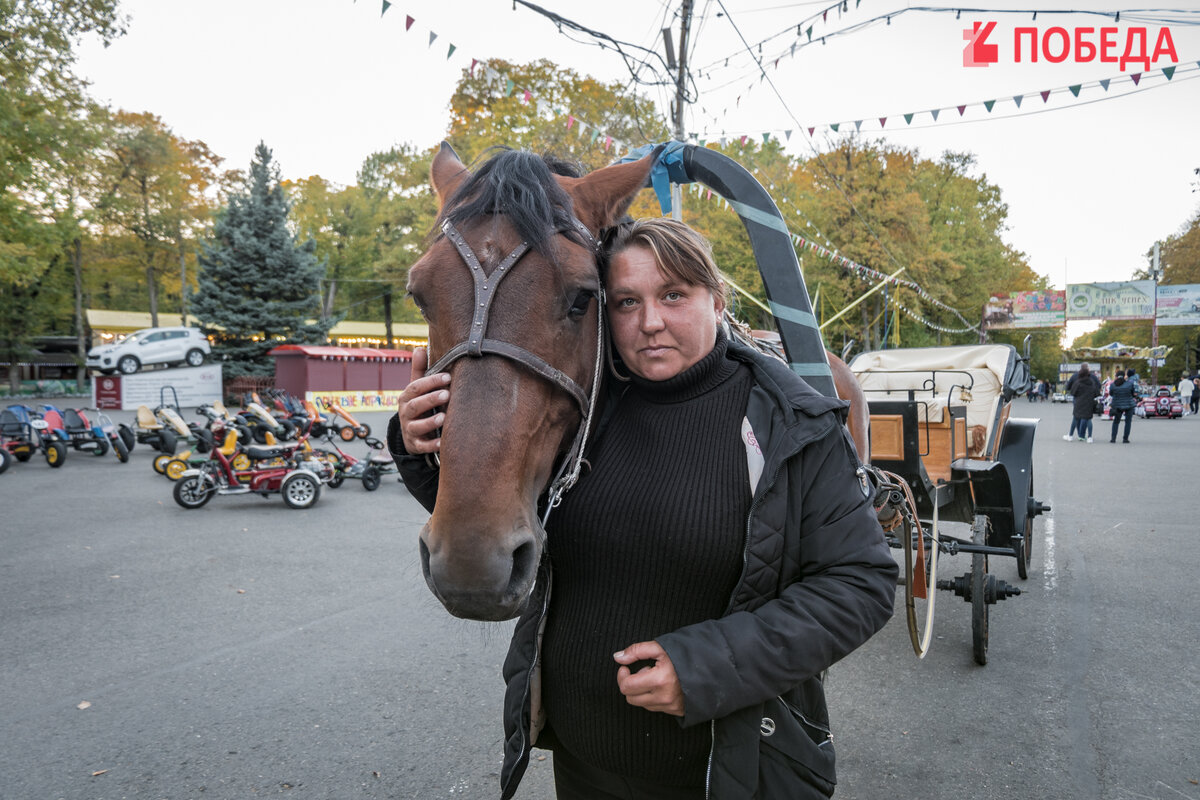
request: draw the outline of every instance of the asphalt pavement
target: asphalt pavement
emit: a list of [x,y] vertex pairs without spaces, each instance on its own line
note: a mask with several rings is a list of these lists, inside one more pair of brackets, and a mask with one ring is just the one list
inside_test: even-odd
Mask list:
[[[287,509],[279,497],[220,496],[198,511],[175,505],[169,481],[151,471],[152,451],[139,445],[129,463],[72,452],[59,470],[37,456],[0,476],[0,798],[15,800],[154,798],[496,798],[502,745],[500,668],[512,624],[468,623],[446,615],[424,586],[417,560],[417,532],[427,515],[390,474],[373,494],[351,481],[304,512]],[[1040,417],[1034,456],[1035,494],[1054,507],[1037,525],[1031,577],[1021,582],[1011,559],[992,559],[991,571],[1025,591],[992,609],[989,663],[981,668],[971,660],[970,606],[944,593],[938,599],[934,644],[924,661],[913,656],[902,616],[830,672],[828,686],[839,765],[838,797],[865,800],[892,796],[1050,798],[1200,798],[1200,680],[1194,464],[1200,451],[1200,418],[1135,420],[1131,444],[1109,444],[1104,422],[1094,444],[1064,442],[1070,407],[1017,400],[1013,416]],[[550,756],[536,751],[519,800],[553,798]],[[968,557],[942,561],[944,576],[966,571]],[[386,414],[361,415],[381,431]]]

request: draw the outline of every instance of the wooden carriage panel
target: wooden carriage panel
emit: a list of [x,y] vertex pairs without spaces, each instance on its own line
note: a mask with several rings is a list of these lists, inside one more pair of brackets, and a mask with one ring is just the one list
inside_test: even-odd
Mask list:
[[951,409],[951,413],[943,416],[940,422],[920,423],[919,428],[919,447],[922,454],[921,460],[930,479],[934,481],[951,479],[951,462],[967,456],[967,432],[965,415],[961,409]]
[[903,416],[895,414],[871,414],[870,419],[870,449],[872,462],[879,461],[904,461],[904,426]]

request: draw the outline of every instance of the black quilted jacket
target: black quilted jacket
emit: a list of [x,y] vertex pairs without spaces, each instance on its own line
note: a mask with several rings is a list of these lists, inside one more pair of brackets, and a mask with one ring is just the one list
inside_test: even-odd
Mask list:
[[[708,774],[708,796],[716,800],[799,800],[832,796],[835,780],[833,740],[819,674],[878,632],[891,616],[898,571],[856,470],[858,462],[842,423],[846,403],[819,395],[782,364],[733,341],[728,352],[751,366],[756,380],[745,412],[766,459],[747,521],[743,573],[721,618],[686,627],[656,639],[669,654],[684,689],[686,713],[681,725],[709,725],[713,741]],[[539,728],[538,649],[551,576],[544,560],[531,601],[515,628],[503,672],[507,687],[505,705],[505,756],[501,776],[502,799],[512,798],[524,772]],[[437,478],[422,458],[403,455],[397,430],[388,435],[403,476],[415,497],[431,509]]]

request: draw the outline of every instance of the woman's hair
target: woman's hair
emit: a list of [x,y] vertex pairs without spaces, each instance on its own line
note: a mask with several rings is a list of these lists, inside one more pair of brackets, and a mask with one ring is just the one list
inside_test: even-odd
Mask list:
[[636,246],[644,247],[651,251],[661,272],[669,278],[688,284],[704,286],[728,305],[727,286],[713,258],[709,242],[700,234],[682,222],[668,218],[648,218],[620,224],[607,247],[602,272],[607,279],[608,267],[614,257],[625,249]]

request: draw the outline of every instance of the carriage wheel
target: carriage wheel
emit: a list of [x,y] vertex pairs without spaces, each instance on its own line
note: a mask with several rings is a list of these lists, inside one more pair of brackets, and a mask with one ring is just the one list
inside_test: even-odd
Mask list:
[[[986,554],[972,554],[971,586],[973,655],[977,665],[987,665],[988,634],[988,605],[986,601],[986,594],[988,571],[988,560]],[[989,520],[985,515],[976,515],[972,529],[972,543],[979,545],[986,545]]]
[[1031,562],[1032,556],[1034,524],[1033,523],[1034,517],[1030,509],[1034,501],[1032,465],[1031,464],[1024,521],[1023,542],[1021,547],[1016,554],[1017,560],[1018,575],[1023,580],[1028,579],[1028,568]]
[[931,533],[923,535],[916,532],[910,520],[906,517],[902,528],[905,576],[905,602],[910,641],[918,658],[923,658],[928,651],[932,634],[936,593],[937,547],[938,547],[936,521]]

